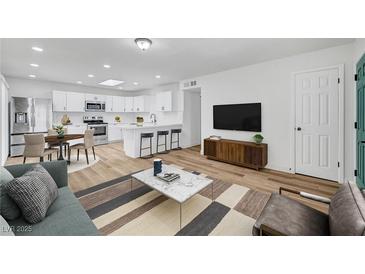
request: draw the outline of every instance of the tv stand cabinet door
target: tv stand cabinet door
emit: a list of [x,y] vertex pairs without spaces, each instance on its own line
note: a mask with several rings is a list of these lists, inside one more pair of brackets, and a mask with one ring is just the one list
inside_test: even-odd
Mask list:
[[204,155],[208,156],[209,158],[213,158],[217,159],[218,155],[219,146],[219,142],[214,140],[205,139],[204,142]]

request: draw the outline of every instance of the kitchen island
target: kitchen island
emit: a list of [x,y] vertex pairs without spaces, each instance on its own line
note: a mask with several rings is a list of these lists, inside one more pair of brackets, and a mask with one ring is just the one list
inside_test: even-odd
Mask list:
[[[183,124],[159,124],[147,123],[142,126],[132,125],[125,125],[121,126],[123,134],[124,144],[124,150],[126,155],[133,158],[137,158],[140,157],[140,144],[141,138],[140,140],[141,133],[154,133],[154,137],[152,139],[152,149],[153,153],[156,153],[157,141],[157,131],[168,130],[170,133],[167,137],[167,148],[170,149],[170,140],[171,129],[181,129]],[[149,147],[149,139],[145,139],[143,142],[143,147]],[[159,144],[164,144],[164,136],[160,136]],[[142,156],[148,154],[149,150],[142,151]],[[162,151],[164,148],[164,146],[161,146],[159,151]],[[174,134],[174,141],[177,137]]]

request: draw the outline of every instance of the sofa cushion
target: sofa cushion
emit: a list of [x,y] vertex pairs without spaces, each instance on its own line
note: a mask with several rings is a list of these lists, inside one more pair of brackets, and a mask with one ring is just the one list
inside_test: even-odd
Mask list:
[[0,166],[0,215],[1,215],[7,220],[13,220],[19,217],[21,213],[18,207],[15,202],[9,196],[6,192],[4,185],[13,180],[14,178],[11,173],[7,172],[9,171],[3,167]]
[[[67,186],[59,189],[59,195],[55,202],[50,207],[44,220],[39,223],[31,225],[31,231],[24,232],[20,230],[14,232],[15,235],[56,236],[88,236],[99,235],[99,233],[95,226],[79,202]],[[26,225],[30,225],[22,218],[9,222],[9,224],[14,227],[20,227]]]
[[24,217],[29,223],[36,223],[42,221],[45,217],[49,207],[57,197],[58,193],[58,189],[56,183],[46,170],[40,165],[35,165],[32,169],[26,172],[23,176],[16,178],[4,185],[7,193],[17,204],[21,210]]
[[255,224],[252,231],[253,235],[260,235],[260,227],[262,223],[286,235],[297,236],[329,235],[328,216],[321,212],[307,206],[299,202],[276,193],[273,193]]
[[11,228],[4,218],[0,215],[0,236],[14,236],[14,234]]
[[329,209],[329,227],[331,235],[338,235],[345,236],[350,235],[365,236],[365,200],[364,195],[361,190],[357,187],[356,183],[344,183],[332,198]]

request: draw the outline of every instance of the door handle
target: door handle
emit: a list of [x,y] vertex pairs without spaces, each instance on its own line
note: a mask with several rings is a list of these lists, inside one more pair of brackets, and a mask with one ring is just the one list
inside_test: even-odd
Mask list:
[[301,131],[302,130],[301,127],[297,127],[297,131]]

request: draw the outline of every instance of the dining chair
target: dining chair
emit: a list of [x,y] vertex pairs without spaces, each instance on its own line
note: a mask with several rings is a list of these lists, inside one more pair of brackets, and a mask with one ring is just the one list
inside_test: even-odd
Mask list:
[[87,129],[84,134],[84,143],[81,143],[70,146],[70,150],[69,152],[71,156],[71,153],[72,149],[77,149],[77,161],[79,161],[79,157],[80,149],[82,149],[85,151],[86,161],[87,159],[87,164],[89,164],[88,152],[88,148],[89,150],[91,148],[93,152],[94,160],[96,160],[95,152],[94,148],[95,144],[94,139],[94,130],[92,129]]
[[[67,152],[69,152],[70,144],[69,142],[63,142],[64,151],[64,155],[67,155]],[[56,130],[52,128],[53,129],[48,129],[48,134],[49,136],[53,136],[58,135]],[[59,144],[57,143],[49,143],[48,148],[59,148]],[[68,131],[67,128],[64,128],[64,134],[67,134]]]
[[25,143],[25,147],[23,155],[23,165],[26,161],[26,158],[36,157],[40,157],[40,162],[43,162],[45,156],[49,156],[49,160],[52,161],[52,154],[54,153],[58,153],[58,150],[56,149],[49,148],[45,148],[45,139],[43,134],[25,134],[24,137]]

